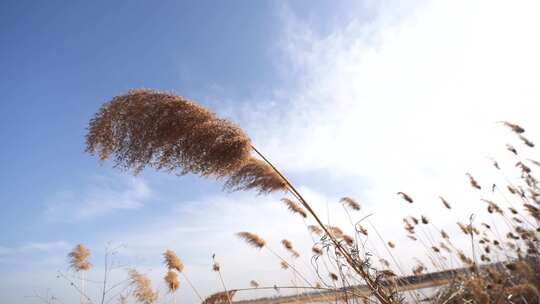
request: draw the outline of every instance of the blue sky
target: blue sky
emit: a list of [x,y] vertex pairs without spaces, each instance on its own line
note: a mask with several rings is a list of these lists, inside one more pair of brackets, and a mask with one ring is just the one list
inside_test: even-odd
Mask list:
[[[0,6],[0,88],[2,92],[0,130],[1,148],[0,198],[3,208],[0,219],[0,277],[12,277],[0,281],[0,300],[16,303],[35,303],[33,299],[23,298],[34,289],[52,288],[67,300],[74,295],[61,282],[50,283],[46,277],[65,266],[65,253],[78,242],[90,245],[98,257],[107,241],[127,243],[126,258],[136,266],[158,268],[161,252],[169,247],[179,250],[195,270],[207,269],[210,253],[217,252],[231,265],[235,265],[234,250],[228,247],[238,229],[254,226],[279,240],[280,235],[269,226],[295,227],[275,197],[223,193],[219,182],[188,176],[181,177],[148,171],[136,177],[101,163],[83,151],[87,122],[103,102],[132,88],[143,87],[171,90],[202,103],[221,115],[236,120],[321,208],[344,195],[356,196],[384,216],[396,200],[394,193],[409,188],[428,202],[442,191],[461,199],[463,172],[471,170],[488,175],[481,163],[508,139],[493,126],[494,120],[517,120],[533,130],[539,130],[538,121],[529,109],[537,109],[539,41],[534,37],[538,23],[529,4],[509,9],[504,3],[448,4],[367,1],[363,2],[259,1],[152,1],[46,1],[1,1]],[[247,267],[230,275],[231,283],[249,282]],[[215,289],[205,273],[194,278],[206,292]],[[8,291],[28,280],[23,293]],[[260,263],[260,271],[271,271],[271,264]],[[404,214],[398,209],[390,214],[397,219]],[[264,226],[268,213],[277,216]]]

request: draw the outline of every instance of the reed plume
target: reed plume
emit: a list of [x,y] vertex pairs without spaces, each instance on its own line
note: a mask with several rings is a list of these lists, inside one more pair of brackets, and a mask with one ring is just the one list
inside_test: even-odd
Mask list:
[[301,217],[306,218],[307,218],[307,214],[302,207],[301,207],[296,203],[290,199],[288,198],[283,198],[281,201],[285,204],[292,213],[299,214]]
[[152,304],[157,301],[158,295],[152,288],[150,279],[145,275],[140,273],[134,269],[130,269],[128,273],[129,275],[130,281],[134,288],[133,294],[137,302],[145,304]]
[[481,186],[479,184],[470,173],[466,173],[467,177],[468,175],[470,185],[474,188],[480,190],[481,190]]
[[317,226],[315,225],[310,225],[309,224],[308,229],[311,233],[318,235],[321,235],[323,232],[323,230]]
[[164,254],[163,253],[164,258],[164,262],[168,269],[171,270],[175,270],[181,273],[185,267],[174,251],[170,250],[166,250]]
[[259,287],[259,283],[257,281],[253,280],[250,281],[250,286],[254,288],[258,288]]
[[361,209],[361,205],[355,200],[349,197],[344,197],[340,199],[340,203],[341,202],[348,206],[352,209],[358,211]]
[[236,293],[238,291],[234,290],[228,290],[230,291],[219,292],[211,295],[206,298],[202,303],[203,304],[230,304],[230,302]]
[[525,131],[525,129],[520,126],[516,124],[511,123],[506,121],[499,121],[499,123],[501,123],[505,125],[505,126],[509,128],[514,132],[518,134],[524,133]]
[[75,270],[76,271],[85,271],[90,269],[92,265],[91,264],[88,260],[88,259],[90,255],[90,251],[88,248],[81,244],[79,244],[74,247],[72,251],[67,255],[70,259],[69,263],[71,268]]
[[164,278],[165,281],[167,286],[170,293],[174,293],[178,289],[180,284],[179,282],[177,273],[173,271],[168,271],[165,277]]
[[251,141],[241,129],[229,121],[219,118],[213,113],[196,103],[183,97],[170,93],[147,89],[134,89],[124,95],[118,96],[103,105],[90,122],[86,139],[87,146],[86,151],[92,154],[98,154],[101,160],[106,160],[112,153],[115,157],[116,166],[140,172],[146,165],[182,174],[192,173],[204,176],[226,176],[239,169],[250,157]]
[[410,196],[403,192],[397,192],[397,194],[401,196],[403,199],[409,203],[413,203],[414,202],[412,198]]
[[225,183],[225,188],[234,191],[239,191],[255,189],[262,194],[277,191],[285,191],[287,184],[267,163],[261,160],[251,157],[242,164],[239,169],[229,174]]
[[265,240],[253,233],[247,232],[240,232],[236,235],[245,241],[250,245],[254,247],[259,249],[263,248],[266,244]]
[[451,209],[451,205],[441,196],[439,196],[439,198],[443,204],[447,209]]

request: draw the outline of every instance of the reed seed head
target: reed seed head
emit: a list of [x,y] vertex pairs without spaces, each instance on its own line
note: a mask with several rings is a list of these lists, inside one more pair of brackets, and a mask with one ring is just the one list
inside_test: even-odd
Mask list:
[[225,188],[233,191],[256,190],[261,194],[279,191],[286,191],[287,187],[286,183],[267,163],[262,160],[251,157],[242,163],[239,169],[229,174],[225,183]]
[[292,213],[299,214],[301,217],[306,218],[307,218],[307,214],[302,207],[301,207],[289,198],[283,198],[281,201],[285,204]]
[[152,304],[157,301],[158,295],[152,288],[150,279],[145,275],[140,273],[134,269],[130,269],[128,273],[129,275],[130,282],[134,287],[133,294],[137,302],[145,304]]
[[403,199],[409,203],[413,203],[414,202],[412,198],[410,196],[403,192],[397,192],[397,194],[401,196]]
[[228,290],[230,291],[219,292],[211,295],[206,298],[202,303],[203,304],[229,304],[232,300],[237,291],[238,290]]
[[358,211],[361,209],[361,205],[355,200],[352,198],[348,197],[344,197],[340,199],[340,202],[346,205],[352,209],[356,211]]
[[525,131],[525,129],[520,126],[516,124],[511,123],[506,121],[499,121],[499,123],[501,123],[505,125],[505,126],[509,128],[514,132],[518,134],[524,133]]
[[179,287],[180,283],[179,282],[177,273],[169,270],[164,278],[166,284],[170,293],[174,293]]
[[166,250],[164,254],[163,253],[164,258],[164,262],[168,269],[171,270],[175,270],[181,273],[185,267],[174,251],[170,250]]
[[74,247],[72,251],[68,254],[70,267],[76,271],[85,271],[90,269],[92,265],[91,264],[88,260],[88,259],[90,255],[90,251],[88,248],[81,244],[79,244]]
[[259,249],[263,248],[266,244],[265,240],[253,233],[247,232],[240,232],[236,235],[252,246]]
[[105,160],[111,155],[115,156],[114,162],[117,166],[138,172],[147,166],[176,172],[180,174],[192,173],[204,176],[227,176],[236,171],[250,158],[251,141],[241,128],[226,120],[222,119],[197,103],[175,94],[148,89],[134,89],[124,95],[118,96],[102,106],[90,122],[86,139],[86,151],[92,154],[98,154],[100,159]]

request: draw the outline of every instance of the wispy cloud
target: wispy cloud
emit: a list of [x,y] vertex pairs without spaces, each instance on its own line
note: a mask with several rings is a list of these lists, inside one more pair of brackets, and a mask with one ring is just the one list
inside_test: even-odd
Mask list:
[[141,177],[135,177],[115,175],[106,177],[102,176],[94,178],[91,182],[80,190],[76,192],[69,190],[59,192],[52,198],[47,203],[45,214],[49,219],[57,221],[73,221],[89,219],[104,215],[120,210],[132,210],[141,208],[152,193],[146,182]]

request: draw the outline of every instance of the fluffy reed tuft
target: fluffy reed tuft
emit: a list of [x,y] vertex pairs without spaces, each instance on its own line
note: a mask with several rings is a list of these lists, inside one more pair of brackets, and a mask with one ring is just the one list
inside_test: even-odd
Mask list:
[[321,235],[323,232],[323,230],[319,227],[315,225],[309,225],[308,228],[308,230],[312,233],[316,235]]
[[340,199],[340,202],[343,203],[348,206],[352,209],[358,211],[361,209],[361,205],[355,200],[349,197],[344,197]]
[[250,281],[250,286],[254,288],[258,288],[259,287],[259,283],[257,281],[253,280]]
[[164,254],[163,255],[165,264],[169,270],[175,270],[181,273],[185,267],[174,251],[170,250],[166,250]]
[[89,123],[88,133],[86,137],[87,153],[98,154],[101,160],[107,159],[111,154],[115,155],[115,162],[117,166],[138,172],[147,166],[176,172],[180,174],[192,173],[204,176],[226,176],[238,170],[246,160],[250,159],[251,142],[247,135],[238,127],[229,121],[219,118],[213,113],[200,105],[181,96],[149,89],[134,89],[124,95],[118,96],[102,106]]
[[248,190],[255,189],[261,194],[279,191],[286,191],[286,182],[265,162],[255,158],[250,158],[245,161],[239,169],[229,175],[225,184],[225,188],[233,191]]
[[481,186],[479,184],[470,173],[466,173],[467,177],[468,175],[470,185],[474,188],[478,190],[481,190]]
[[403,199],[409,203],[413,203],[414,202],[412,198],[410,196],[403,192],[397,192],[397,194],[401,196]]
[[247,232],[240,232],[236,235],[245,241],[250,245],[254,247],[259,249],[263,248],[266,244],[265,240],[253,233]]
[[229,304],[232,299],[236,293],[236,290],[228,290],[230,291],[219,292],[211,295],[205,299],[202,303],[203,304]]
[[505,126],[509,128],[514,132],[518,134],[524,133],[525,131],[525,129],[520,126],[516,124],[511,123],[506,121],[499,121],[499,123],[501,123],[505,125]]
[[451,205],[441,196],[439,196],[439,198],[443,204],[447,209],[451,209]]
[[307,218],[307,214],[302,207],[301,207],[289,198],[283,198],[281,201],[285,204],[292,213],[294,213],[298,214],[304,218]]
[[129,272],[130,282],[134,287],[133,294],[137,302],[145,304],[151,304],[157,302],[158,294],[152,288],[150,279],[145,275],[140,273],[134,269],[130,269]]
[[88,248],[81,244],[79,244],[74,247],[72,251],[67,255],[70,259],[69,263],[71,268],[75,270],[76,271],[85,271],[90,269],[92,265],[89,263],[88,259],[90,255],[90,251]]
[[180,283],[179,282],[177,273],[173,271],[168,271],[165,277],[164,278],[165,281],[167,286],[170,293],[174,293],[179,287]]

